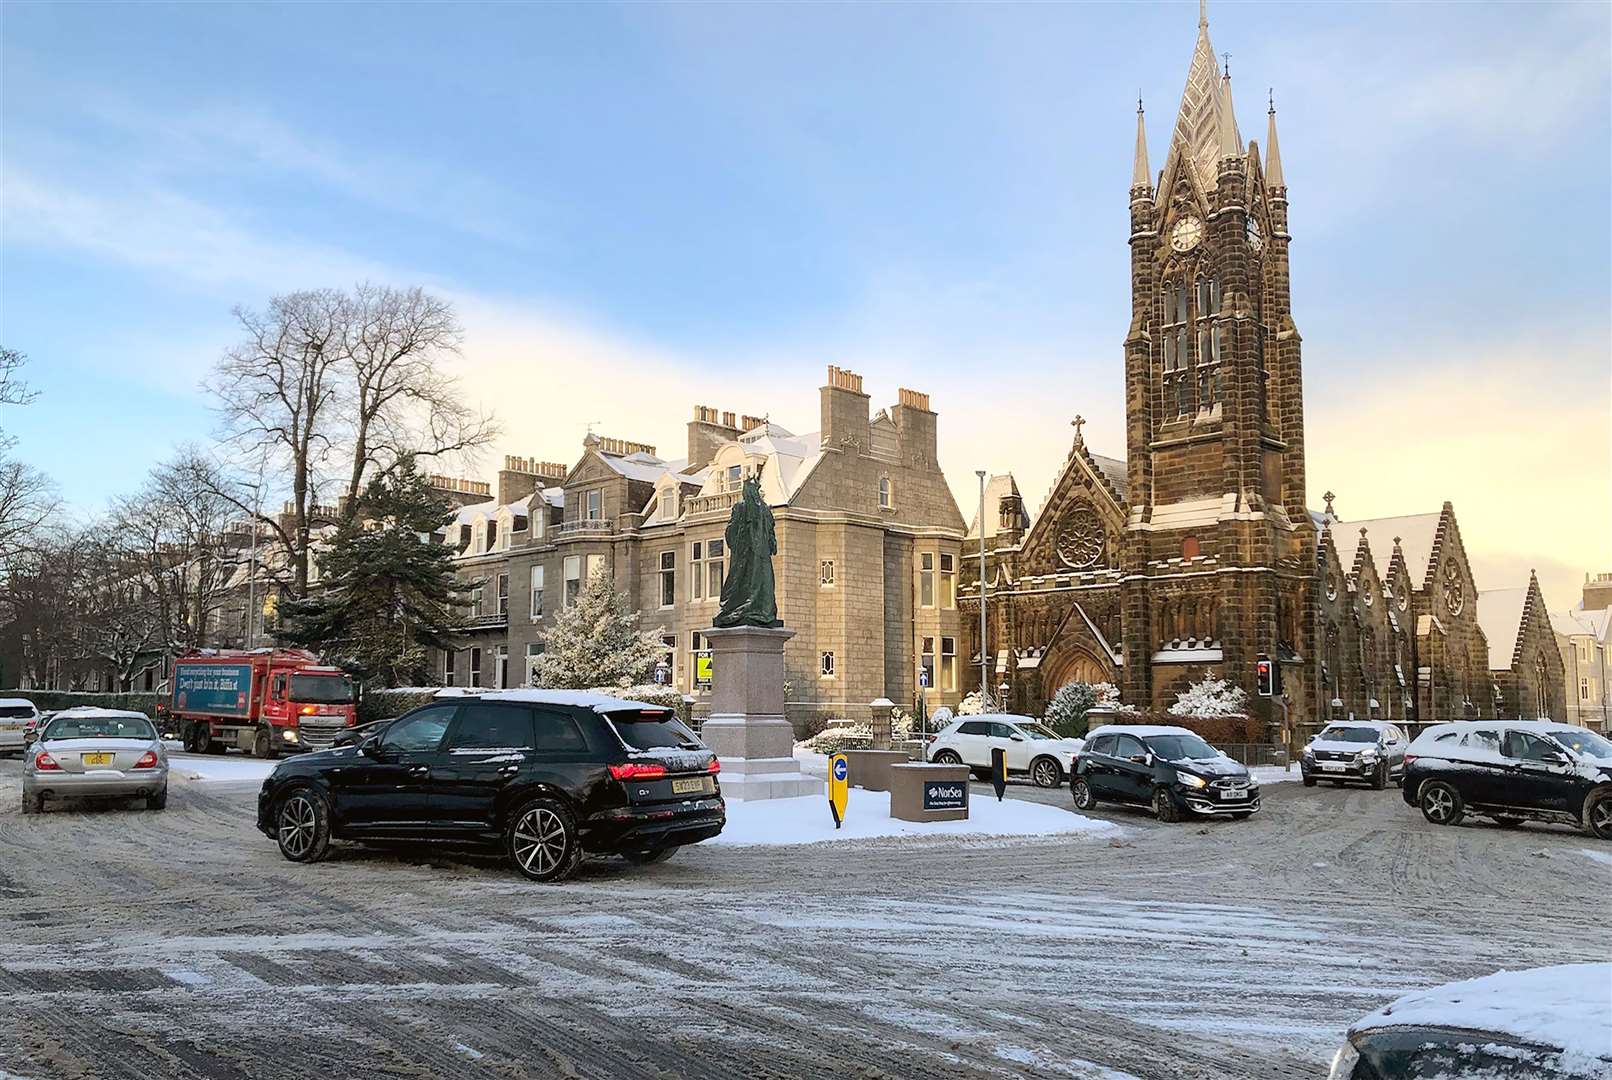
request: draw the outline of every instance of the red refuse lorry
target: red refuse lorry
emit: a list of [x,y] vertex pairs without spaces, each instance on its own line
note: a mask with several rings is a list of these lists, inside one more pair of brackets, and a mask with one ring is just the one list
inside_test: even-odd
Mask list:
[[341,730],[356,724],[356,696],[353,681],[339,668],[323,664],[316,655],[300,649],[264,649],[256,650],[199,650],[177,658],[174,666],[169,703],[170,722],[180,734],[188,751],[220,753],[233,746],[252,756],[271,758],[281,753],[329,748]]

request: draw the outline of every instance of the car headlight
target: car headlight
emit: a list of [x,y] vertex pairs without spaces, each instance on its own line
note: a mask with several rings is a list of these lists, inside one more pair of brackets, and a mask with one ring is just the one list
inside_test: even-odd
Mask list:
[[1188,788],[1197,789],[1201,789],[1207,787],[1207,781],[1200,777],[1186,773],[1177,773],[1177,781]]
[[1346,1039],[1344,1043],[1335,1054],[1328,1074],[1329,1080],[1351,1080],[1354,1069],[1359,1060],[1359,1055],[1352,1042]]
[[1363,750],[1359,756],[1361,760],[1366,761],[1374,760],[1378,755],[1378,751],[1374,748]]

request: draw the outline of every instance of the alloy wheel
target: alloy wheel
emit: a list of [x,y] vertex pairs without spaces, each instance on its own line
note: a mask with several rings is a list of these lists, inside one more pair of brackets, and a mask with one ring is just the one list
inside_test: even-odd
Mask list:
[[515,857],[526,872],[538,875],[547,874],[558,866],[565,853],[568,840],[564,824],[556,813],[545,807],[536,807],[521,818],[514,831],[512,847]]
[[1035,782],[1040,787],[1049,788],[1058,786],[1061,778],[1058,768],[1054,763],[1045,759],[1037,762],[1032,775]]
[[1454,806],[1454,801],[1448,790],[1442,787],[1433,787],[1423,795],[1424,807],[1429,817],[1440,823],[1446,822],[1451,816]]
[[1603,798],[1591,807],[1590,814],[1590,825],[1593,832],[1600,837],[1612,837],[1612,798]]
[[279,841],[284,851],[293,858],[299,858],[307,854],[313,843],[317,828],[317,814],[311,801],[307,796],[298,794],[287,800],[281,810],[279,828]]
[[1095,801],[1090,790],[1089,783],[1084,780],[1077,780],[1074,786],[1073,799],[1077,808],[1083,810],[1089,809],[1094,805]]

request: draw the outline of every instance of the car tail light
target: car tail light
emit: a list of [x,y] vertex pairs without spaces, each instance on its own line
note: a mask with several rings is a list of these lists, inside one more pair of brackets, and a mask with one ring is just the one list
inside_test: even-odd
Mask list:
[[721,768],[719,760],[714,757],[707,770],[710,773],[715,774],[720,772]]
[[668,774],[664,765],[632,763],[621,764],[613,764],[608,766],[609,772],[614,779],[618,780],[663,778]]
[[61,767],[47,752],[40,752],[36,757],[34,761],[34,767],[36,771],[61,771]]
[[1402,761],[1403,766],[1407,767],[1417,759],[1416,755],[1404,754]]
[[154,751],[147,751],[138,759],[133,767],[135,769],[146,769],[155,768],[157,764],[157,756]]
[[938,735],[934,734],[927,735],[926,742],[928,744],[932,744],[938,739]]

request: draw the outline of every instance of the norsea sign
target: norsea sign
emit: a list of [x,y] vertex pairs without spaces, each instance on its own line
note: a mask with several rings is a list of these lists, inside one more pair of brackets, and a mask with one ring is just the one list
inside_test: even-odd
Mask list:
[[924,781],[922,807],[926,811],[962,810],[967,808],[968,789],[965,781]]

